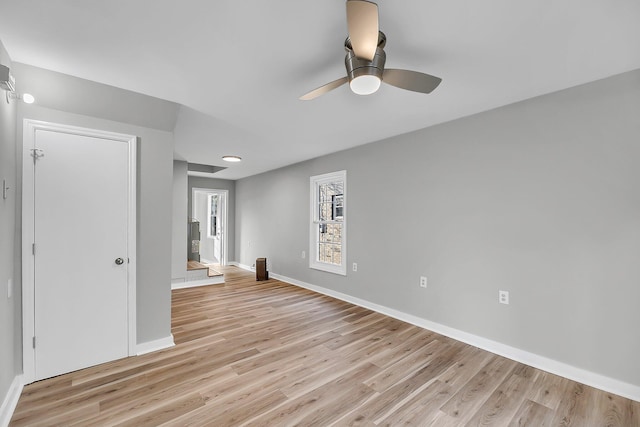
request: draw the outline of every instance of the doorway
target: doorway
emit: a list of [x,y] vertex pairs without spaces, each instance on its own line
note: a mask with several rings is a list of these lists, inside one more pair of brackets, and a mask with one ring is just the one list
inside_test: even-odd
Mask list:
[[136,337],[135,304],[136,195],[135,190],[136,140],[134,136],[30,120],[24,122],[23,188],[23,364],[26,383],[58,375],[135,354]]
[[205,265],[224,266],[227,264],[227,212],[228,190],[214,189],[192,188],[192,219],[198,221],[200,226],[200,243],[199,248],[200,262]]

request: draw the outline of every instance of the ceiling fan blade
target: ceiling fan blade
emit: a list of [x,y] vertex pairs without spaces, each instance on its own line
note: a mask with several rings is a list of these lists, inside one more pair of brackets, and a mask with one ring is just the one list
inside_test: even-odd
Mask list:
[[440,83],[442,79],[434,76],[414,71],[398,69],[385,69],[383,74],[382,81],[396,87],[412,91],[424,93],[431,93]]
[[373,60],[377,48],[378,42],[379,25],[378,20],[378,9],[377,4],[363,0],[349,0],[346,2],[348,31],[354,53],[359,59]]
[[301,100],[311,100],[324,94],[348,82],[348,77],[344,77],[331,82],[313,90],[304,95],[299,98]]

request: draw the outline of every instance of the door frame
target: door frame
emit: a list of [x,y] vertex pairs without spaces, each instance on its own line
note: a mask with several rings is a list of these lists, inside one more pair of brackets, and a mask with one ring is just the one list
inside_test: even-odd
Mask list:
[[196,192],[211,194],[224,195],[224,208],[222,211],[222,218],[221,218],[223,226],[221,227],[222,233],[222,256],[220,261],[220,265],[225,266],[228,262],[228,239],[227,234],[228,228],[227,224],[229,191],[223,189],[201,188],[193,187],[191,195],[191,216],[194,217],[195,205],[196,201],[195,196]]
[[34,266],[34,256],[32,250],[32,245],[34,241],[34,199],[35,195],[34,164],[31,154],[35,144],[37,131],[49,131],[112,140],[128,144],[128,212],[127,249],[129,261],[127,279],[128,345],[128,356],[135,355],[137,342],[136,331],[136,192],[137,136],[29,119],[24,119],[23,126],[23,147],[22,154],[23,160],[22,183],[22,275],[23,369],[23,382],[27,384],[35,381],[35,350],[33,346],[33,338],[35,334],[35,306],[34,291],[35,287]]

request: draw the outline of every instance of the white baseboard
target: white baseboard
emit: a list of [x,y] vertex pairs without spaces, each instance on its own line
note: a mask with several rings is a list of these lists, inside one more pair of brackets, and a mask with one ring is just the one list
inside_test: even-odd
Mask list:
[[255,268],[248,265],[243,264],[236,262],[230,262],[229,265],[235,266],[248,271],[255,271]]
[[168,337],[162,338],[157,340],[141,343],[138,344],[136,348],[136,355],[140,356],[141,355],[161,350],[175,346],[173,335],[169,335]]
[[13,415],[23,388],[23,382],[22,375],[15,376],[0,407],[0,427],[7,427]]
[[212,285],[224,283],[224,276],[215,276],[206,279],[189,281],[177,282],[172,282],[171,286],[171,290],[188,288],[208,285]]
[[[628,383],[583,369],[536,354],[434,322],[384,306],[332,290],[273,273],[271,277],[290,284],[304,288],[387,315],[391,317],[443,335],[490,352],[580,383],[631,399],[640,402],[640,386]],[[253,271],[250,267],[238,263],[238,266],[246,270]]]

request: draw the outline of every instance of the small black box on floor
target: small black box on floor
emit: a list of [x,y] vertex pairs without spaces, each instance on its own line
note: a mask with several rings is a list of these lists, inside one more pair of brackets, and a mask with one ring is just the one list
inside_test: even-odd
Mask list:
[[256,279],[257,281],[261,281],[268,280],[269,279],[268,275],[266,258],[257,258],[256,261]]

